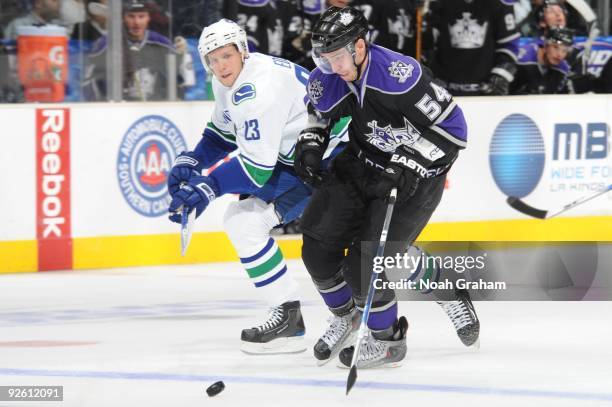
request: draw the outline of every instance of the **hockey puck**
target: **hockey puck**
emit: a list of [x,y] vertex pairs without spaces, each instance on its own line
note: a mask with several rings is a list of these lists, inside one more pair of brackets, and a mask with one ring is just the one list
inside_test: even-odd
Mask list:
[[209,397],[211,397],[215,396],[224,390],[225,388],[223,381],[218,381],[213,384],[206,389],[206,392]]

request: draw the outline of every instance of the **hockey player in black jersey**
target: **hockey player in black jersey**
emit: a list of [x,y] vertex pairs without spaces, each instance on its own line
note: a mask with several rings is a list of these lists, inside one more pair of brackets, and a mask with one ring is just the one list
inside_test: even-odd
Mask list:
[[237,11],[236,22],[246,31],[249,44],[249,50],[252,52],[258,52],[270,55],[281,56],[283,37],[283,25],[275,1],[271,0],[237,0]]
[[571,68],[566,61],[569,52],[573,44],[573,35],[570,29],[563,28],[549,28],[546,33],[542,43],[533,43],[527,44],[520,49],[516,75],[511,87],[511,94],[559,94],[568,93],[568,76]]
[[520,36],[515,23],[513,6],[514,0],[438,0],[431,3],[431,24],[439,33],[431,66],[436,76],[447,83],[447,88],[454,96],[467,95],[508,95],[509,85],[513,79],[518,50],[518,41]]
[[[301,132],[295,151],[295,169],[300,178],[317,187],[302,217],[303,239],[302,258],[317,288],[333,315],[329,327],[314,347],[315,357],[323,364],[339,354],[342,365],[350,366],[353,348],[341,349],[351,344],[367,294],[369,277],[384,218],[387,198],[394,187],[398,188],[398,197],[390,227],[385,255],[392,256],[405,251],[423,229],[441,199],[447,172],[467,142],[467,128],[462,112],[446,89],[436,84],[430,74],[414,59],[367,42],[368,23],[361,12],[351,7],[332,7],[325,12],[313,28],[312,38],[313,54],[317,67],[309,77],[307,102],[310,115],[309,127]],[[361,368],[398,365],[405,358],[407,321],[404,317],[399,318],[395,293],[391,290],[376,290],[367,323],[371,333],[361,348],[357,364]],[[328,174],[320,172],[321,157],[329,139],[329,125],[343,116],[353,117],[349,129],[350,145],[336,157]],[[477,339],[477,321],[468,298],[460,308],[469,323],[469,345]]]

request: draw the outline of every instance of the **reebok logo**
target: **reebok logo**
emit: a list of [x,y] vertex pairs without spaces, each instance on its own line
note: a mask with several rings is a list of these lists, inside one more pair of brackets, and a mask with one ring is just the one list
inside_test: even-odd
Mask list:
[[70,213],[71,204],[70,199],[70,148],[69,109],[36,109],[37,152],[37,237],[39,241],[39,270],[67,269],[72,268],[72,247]]

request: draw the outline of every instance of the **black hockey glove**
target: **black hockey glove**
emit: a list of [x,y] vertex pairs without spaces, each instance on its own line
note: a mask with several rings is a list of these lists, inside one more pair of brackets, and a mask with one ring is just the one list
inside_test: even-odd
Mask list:
[[513,81],[517,70],[516,65],[512,62],[507,61],[505,62],[500,62],[492,69],[491,74],[487,82],[481,84],[480,89],[482,95],[508,95],[511,81]]
[[301,131],[296,144],[295,150],[294,169],[301,180],[308,184],[315,186],[320,186],[323,180],[323,174],[321,170],[321,164],[328,142],[328,134],[326,130],[322,128],[312,127]]
[[389,196],[390,191],[394,187],[398,187],[398,195],[397,200],[401,202],[407,200],[415,195],[421,179],[426,177],[428,162],[417,153],[407,147],[403,146],[397,148],[393,154],[387,166],[380,176],[375,190],[376,196],[383,199]]
[[491,74],[488,81],[480,85],[480,91],[482,95],[491,96],[499,96],[508,95],[510,83],[506,79],[501,76],[495,74]]

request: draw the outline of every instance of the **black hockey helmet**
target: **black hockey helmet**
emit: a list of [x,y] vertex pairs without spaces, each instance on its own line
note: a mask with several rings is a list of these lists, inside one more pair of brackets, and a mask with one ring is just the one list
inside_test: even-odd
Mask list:
[[557,27],[553,27],[548,29],[544,37],[546,42],[549,43],[562,44],[571,47],[574,41],[574,35],[573,30],[567,28]]
[[362,12],[352,7],[348,6],[343,8],[335,7],[331,7],[324,12],[312,29],[312,41],[313,51],[318,54],[334,51],[343,47],[350,43],[354,42],[359,38],[365,38],[368,31],[368,22]]

